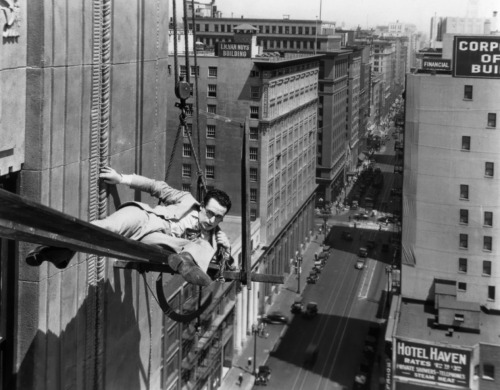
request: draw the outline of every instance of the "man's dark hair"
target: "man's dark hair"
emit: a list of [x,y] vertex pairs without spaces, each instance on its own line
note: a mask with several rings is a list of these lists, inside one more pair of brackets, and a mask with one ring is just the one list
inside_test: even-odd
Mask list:
[[216,189],[212,189],[208,191],[207,192],[204,197],[203,202],[205,206],[207,205],[210,199],[212,199],[216,200],[219,204],[227,209],[226,213],[228,213],[232,206],[231,201],[228,195],[228,194],[221,190]]

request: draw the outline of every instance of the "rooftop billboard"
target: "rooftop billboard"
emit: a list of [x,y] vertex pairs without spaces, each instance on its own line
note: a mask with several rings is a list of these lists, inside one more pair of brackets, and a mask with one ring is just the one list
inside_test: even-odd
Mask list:
[[468,388],[469,388],[471,364],[471,351],[447,346],[447,347],[410,341],[397,338],[396,342],[394,376],[409,379]]
[[486,78],[500,78],[500,36],[455,36],[454,39],[453,49],[454,53],[453,58],[453,67],[452,76],[457,77]]

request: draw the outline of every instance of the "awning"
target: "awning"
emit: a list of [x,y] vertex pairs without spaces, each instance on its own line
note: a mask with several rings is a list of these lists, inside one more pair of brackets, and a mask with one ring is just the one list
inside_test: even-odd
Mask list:
[[360,161],[364,161],[366,159],[366,155],[364,153],[360,153],[358,156],[358,158]]

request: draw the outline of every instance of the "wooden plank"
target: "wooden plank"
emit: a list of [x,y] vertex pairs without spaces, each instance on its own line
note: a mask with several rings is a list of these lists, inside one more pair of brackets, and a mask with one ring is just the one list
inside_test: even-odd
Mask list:
[[93,253],[99,251],[106,253],[112,253],[114,258],[139,259],[163,264],[172,252],[133,240],[94,225],[32,201],[23,198],[15,194],[0,189],[0,227],[2,227],[2,236],[13,239],[45,245],[68,247],[86,253]]

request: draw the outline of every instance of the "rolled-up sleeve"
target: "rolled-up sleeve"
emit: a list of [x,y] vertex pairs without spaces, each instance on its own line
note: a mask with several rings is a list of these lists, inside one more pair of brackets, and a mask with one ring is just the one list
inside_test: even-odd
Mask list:
[[152,196],[157,198],[161,200],[161,202],[168,205],[169,204],[179,203],[187,200],[194,197],[188,192],[182,191],[173,188],[163,181],[159,181],[152,179],[139,175],[132,175],[130,187],[148,193]]

